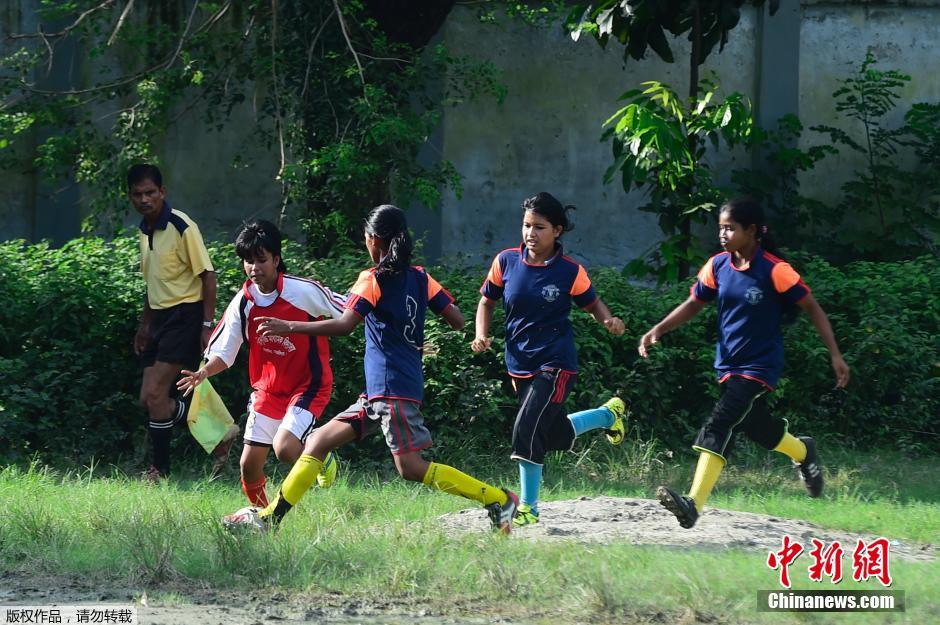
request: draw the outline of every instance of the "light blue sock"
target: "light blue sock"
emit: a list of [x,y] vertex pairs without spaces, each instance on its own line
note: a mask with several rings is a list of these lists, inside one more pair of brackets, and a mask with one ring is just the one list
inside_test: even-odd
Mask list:
[[519,460],[521,494],[521,503],[529,505],[531,509],[537,513],[540,487],[543,466],[524,460]]
[[614,423],[615,417],[612,411],[605,407],[597,408],[578,412],[567,415],[574,428],[576,436],[580,436],[582,433],[600,428],[609,429]]

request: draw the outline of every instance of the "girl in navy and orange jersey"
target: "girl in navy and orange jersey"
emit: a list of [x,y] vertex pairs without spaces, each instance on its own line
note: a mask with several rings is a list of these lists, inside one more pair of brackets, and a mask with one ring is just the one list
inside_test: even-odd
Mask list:
[[721,209],[719,216],[719,240],[724,251],[710,258],[702,268],[688,298],[641,338],[638,349],[641,356],[647,357],[649,348],[663,335],[695,317],[709,301],[717,304],[719,335],[715,363],[721,394],[711,415],[699,432],[693,447],[700,455],[689,496],[682,496],[666,486],[659,487],[657,495],[662,505],[675,515],[682,527],[691,528],[695,523],[726,461],[726,453],[735,434],[740,432],[763,447],[780,452],[790,457],[795,464],[810,496],[817,497],[822,493],[823,479],[817,456],[815,441],[809,437],[797,438],[788,433],[786,420],[769,414],[766,398],[782,375],[784,360],[780,326],[788,311],[797,307],[807,313],[829,352],[838,388],[848,384],[850,373],[836,342],[827,316],[798,274],[778,255],[768,234],[762,208],[755,200],[741,198],[728,201]]
[[[244,225],[236,238],[235,248],[248,279],[230,303],[221,321],[212,334],[205,354],[206,364],[196,371],[183,370],[177,386],[186,396],[203,380],[233,365],[242,344],[248,345],[250,382],[253,390],[249,403],[243,450],[240,463],[242,487],[251,504],[264,507],[268,504],[265,488],[264,464],[272,446],[278,459],[292,465],[300,456],[304,443],[330,399],[333,379],[328,338],[302,335],[284,336],[263,336],[256,331],[263,318],[302,321],[341,316],[346,299],[316,281],[288,275],[281,254],[281,234],[275,225],[264,219]],[[331,457],[318,481],[322,487],[329,487],[336,475],[336,461]]]
[[605,429],[612,444],[619,444],[624,438],[623,418],[626,408],[621,399],[615,397],[599,408],[567,415],[564,404],[577,378],[578,364],[570,313],[572,303],[587,311],[613,335],[623,335],[623,321],[613,316],[597,295],[584,268],[574,260],[564,255],[560,239],[562,233],[572,229],[566,213],[574,207],[565,207],[549,193],[542,192],[523,202],[522,245],[500,252],[494,260],[482,288],[476,316],[476,334],[470,348],[478,354],[491,346],[490,325],[497,300],[502,299],[506,316],[505,360],[514,388],[521,403],[513,428],[511,457],[520,462],[521,506],[515,521],[516,525],[535,524],[539,518],[538,501],[544,457],[549,450],[571,450],[576,436],[593,429]]
[[365,244],[375,266],[362,272],[351,291],[343,315],[337,319],[309,322],[262,318],[257,332],[266,337],[291,336],[298,334],[321,336],[349,334],[364,320],[366,328],[365,369],[366,391],[358,400],[308,439],[303,453],[286,478],[275,500],[263,510],[248,507],[222,519],[227,527],[247,526],[263,530],[279,522],[311,486],[329,452],[344,444],[360,439],[381,427],[399,473],[406,479],[480,502],[488,511],[494,527],[508,533],[517,508],[517,498],[513,493],[482,482],[450,466],[426,461],[420,453],[431,446],[431,438],[420,411],[423,394],[422,352],[426,310],[438,313],[454,329],[462,328],[464,320],[451,295],[422,268],[409,264],[413,247],[403,211],[391,205],[381,205],[370,213],[365,226]]

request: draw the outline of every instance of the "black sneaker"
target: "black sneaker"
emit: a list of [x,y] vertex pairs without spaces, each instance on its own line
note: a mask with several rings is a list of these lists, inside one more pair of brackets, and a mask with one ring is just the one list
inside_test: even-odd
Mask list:
[[801,463],[793,463],[799,470],[800,479],[802,480],[810,497],[816,498],[822,494],[824,483],[821,468],[818,463],[818,458],[816,452],[816,448],[814,439],[810,437],[797,437],[803,442],[806,447],[806,456]]
[[680,495],[666,486],[661,486],[657,488],[656,493],[660,503],[668,510],[675,515],[681,527],[688,529],[694,526],[699,516],[694,500],[687,496]]
[[493,503],[486,507],[494,530],[507,535],[511,533],[514,518],[518,514],[519,500],[517,495],[511,491],[503,489],[507,496],[507,500],[505,504],[501,505],[497,503]]

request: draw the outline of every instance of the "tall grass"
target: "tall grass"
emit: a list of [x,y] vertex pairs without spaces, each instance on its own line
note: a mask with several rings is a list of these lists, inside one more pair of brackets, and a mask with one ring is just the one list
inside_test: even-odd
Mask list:
[[[336,592],[368,598],[416,598],[447,606],[458,605],[521,614],[550,614],[615,622],[844,622],[842,615],[757,614],[756,591],[776,588],[776,575],[765,566],[766,553],[679,549],[618,543],[588,545],[507,540],[489,533],[446,536],[434,520],[437,515],[475,505],[413,484],[350,471],[347,465],[332,490],[312,490],[273,535],[232,535],[220,529],[219,516],[246,504],[233,478],[214,482],[182,477],[150,487],[114,469],[91,468],[63,472],[37,464],[0,469],[0,561],[4,568],[88,577],[156,589],[194,580],[213,588],[277,587],[298,592]],[[743,456],[726,472],[712,502],[716,506],[802,518],[830,528],[883,534],[902,540],[940,544],[940,494],[934,476],[940,464],[934,457],[904,462],[888,453],[860,455],[836,450],[828,452],[829,490],[822,500],[807,500],[786,461],[756,452]],[[649,444],[626,444],[622,449],[599,448],[588,454],[552,455],[546,467],[545,499],[558,499],[587,494],[646,496],[662,480],[686,487],[692,468],[690,457]],[[940,611],[940,562],[910,563],[893,561],[894,587],[908,593],[907,614],[854,614],[852,622],[935,622]],[[503,460],[479,457],[470,468],[486,479],[496,466],[504,477]],[[877,583],[841,583],[839,589],[878,588]]]

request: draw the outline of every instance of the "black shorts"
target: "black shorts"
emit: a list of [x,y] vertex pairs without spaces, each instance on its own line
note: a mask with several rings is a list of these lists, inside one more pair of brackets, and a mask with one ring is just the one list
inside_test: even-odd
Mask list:
[[512,442],[512,459],[526,460],[536,464],[543,464],[545,455],[548,451],[571,450],[576,437],[574,428],[567,416],[565,402],[577,379],[577,374],[557,369],[544,370],[529,378],[513,378],[513,383],[521,405],[514,424]]
[[743,377],[732,375],[720,384],[720,395],[711,415],[697,435],[693,448],[699,451],[709,451],[726,458],[732,449],[735,436],[739,432],[766,449],[771,450],[778,446],[787,430],[787,424],[784,419],[771,415],[767,403],[766,396],[769,391],[768,387],[757,381]]
[[148,341],[140,356],[141,363],[145,368],[151,366],[157,361],[195,367],[200,361],[202,349],[201,344],[203,313],[203,302],[181,304],[165,309],[155,309],[151,311],[150,323],[148,331]]

